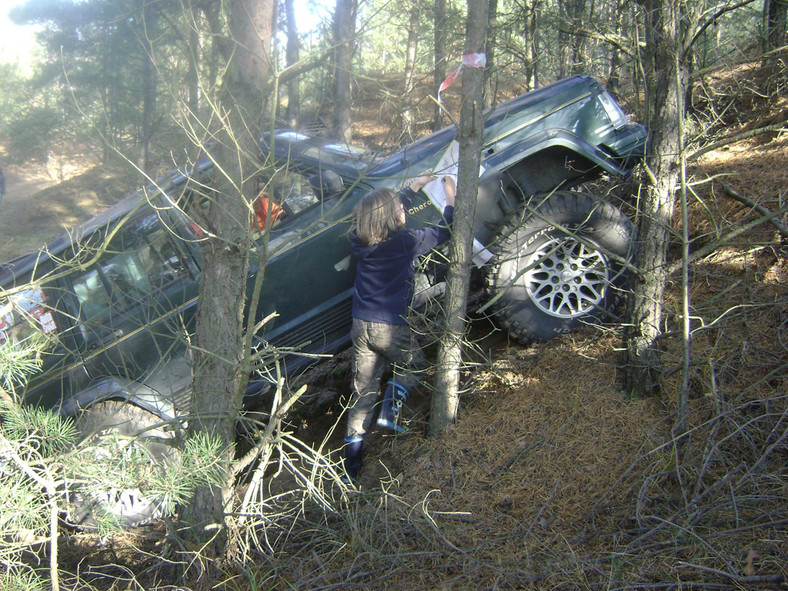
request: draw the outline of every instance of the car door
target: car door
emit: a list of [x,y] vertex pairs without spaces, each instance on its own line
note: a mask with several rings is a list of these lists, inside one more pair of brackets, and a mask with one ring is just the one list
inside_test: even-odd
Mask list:
[[193,330],[198,288],[199,271],[194,261],[168,229],[171,220],[162,220],[163,213],[147,208],[113,230],[108,243],[103,232],[96,235],[84,245],[82,257],[94,260],[85,269],[69,275],[72,308],[78,329],[75,333],[86,371],[93,381],[112,378],[143,384],[165,397],[170,397],[185,390],[191,382],[191,367],[188,351],[188,339]]
[[[263,253],[267,260],[257,315],[258,320],[277,314],[263,326],[260,336],[278,347],[290,347],[301,352],[330,352],[347,342],[352,321],[351,314],[352,287],[354,274],[349,242],[346,236],[355,199],[365,192],[360,188],[324,202],[316,197],[307,179],[309,173],[289,172],[278,176],[276,191],[290,213],[281,219],[261,245],[257,253]],[[254,259],[250,277],[250,290],[256,275]],[[291,358],[290,368],[295,363]]]

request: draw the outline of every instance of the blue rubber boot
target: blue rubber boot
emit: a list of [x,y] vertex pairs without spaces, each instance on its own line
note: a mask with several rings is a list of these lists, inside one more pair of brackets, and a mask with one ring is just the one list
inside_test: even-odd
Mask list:
[[356,484],[360,470],[362,466],[363,458],[363,437],[346,437],[344,448],[344,468],[346,473],[347,481],[344,474],[341,480],[347,484]]
[[396,433],[407,433],[410,431],[400,424],[402,406],[407,399],[409,394],[407,389],[391,380],[387,384],[380,412],[377,422],[378,426],[392,430]]

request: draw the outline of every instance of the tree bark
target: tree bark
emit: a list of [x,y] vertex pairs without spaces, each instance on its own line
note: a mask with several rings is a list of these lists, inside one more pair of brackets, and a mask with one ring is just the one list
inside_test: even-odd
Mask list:
[[201,36],[196,27],[190,27],[188,32],[189,46],[190,52],[187,79],[187,111],[191,113],[194,118],[199,117],[200,95],[200,81],[199,77],[201,56],[203,52],[201,45]]
[[567,0],[558,0],[559,29],[558,34],[558,77],[563,78],[567,76],[570,70],[570,57],[571,53],[570,36],[567,30],[568,12]]
[[404,107],[402,113],[402,138],[406,144],[414,140],[414,128],[413,99],[415,84],[416,63],[418,44],[420,13],[420,5],[419,0],[411,1],[408,17],[408,35],[406,49],[405,75],[403,95]]
[[[464,68],[461,94],[462,102],[459,129],[459,165],[455,214],[450,249],[446,296],[444,301],[445,317],[445,328],[439,351],[435,378],[436,388],[431,400],[430,435],[437,435],[456,421],[459,399],[460,373],[462,362],[462,350],[466,327],[466,309],[472,259],[474,218],[479,179],[479,171],[483,130],[483,68]],[[488,0],[469,0],[466,32],[465,53],[483,52],[486,37]]]
[[[294,0],[285,0],[286,32],[287,32],[286,55],[286,63],[288,67],[292,66],[298,62],[300,58],[300,49],[295,15]],[[300,98],[300,87],[298,77],[294,77],[287,82],[287,88],[288,102],[285,116],[288,126],[294,129],[298,128],[298,122]]]
[[541,0],[525,0],[522,16],[523,20],[524,60],[524,83],[526,90],[533,90],[539,85],[538,61],[537,59],[539,51],[539,27],[540,21],[539,17],[540,3]]
[[[446,61],[445,40],[447,35],[446,12],[446,0],[435,0],[434,9],[434,90],[436,92],[446,77]],[[443,116],[441,107],[437,102],[434,109],[433,124],[433,129],[436,131],[443,127]]]
[[[622,64],[621,49],[615,44],[609,44],[610,58],[610,62],[607,83],[608,89],[614,94],[618,94],[621,86],[621,70]],[[615,0],[612,16],[615,36],[622,37],[624,15],[624,3],[620,0]]]
[[585,0],[559,0],[558,4],[559,10],[559,67],[560,77],[581,72],[585,66],[584,52],[587,41],[585,37],[572,33],[578,23],[583,21],[585,9]]
[[487,38],[485,46],[486,58],[486,66],[484,70],[484,106],[489,107],[496,103],[497,85],[498,72],[495,70],[496,46],[497,44],[496,37],[498,33],[497,26],[498,0],[488,0],[488,13]]
[[625,357],[624,390],[630,396],[645,396],[657,392],[661,367],[658,339],[662,330],[662,302],[667,279],[667,252],[672,232],[672,225],[679,171],[681,99],[689,82],[681,44],[680,25],[683,2],[674,0],[649,0],[644,3],[647,16],[647,44],[648,102],[654,109],[649,121],[650,140],[647,159],[649,178],[639,212],[638,237],[635,261],[642,274],[634,287],[628,310],[628,328],[625,332]]
[[269,49],[273,26],[274,0],[234,0],[222,6],[228,13],[221,13],[217,2],[207,9],[206,15],[225,62],[219,100],[224,115],[223,126],[215,132],[217,169],[214,180],[216,187],[210,213],[213,235],[202,244],[203,266],[194,350],[195,354],[194,382],[188,435],[208,434],[220,439],[226,452],[216,461],[226,466],[226,479],[223,486],[199,488],[183,513],[184,521],[189,524],[195,537],[205,543],[208,555],[223,556],[228,542],[225,526],[225,511],[233,485],[229,463],[233,457],[236,418],[240,409],[248,373],[243,364],[243,314],[250,244],[250,206],[255,186],[248,180],[259,167],[259,138],[263,114],[264,94],[270,72]]
[[153,120],[156,108],[157,82],[156,72],[153,66],[153,49],[150,43],[150,38],[146,29],[151,23],[151,8],[146,4],[142,7],[144,28],[140,41],[144,50],[142,58],[143,62],[142,77],[143,97],[141,131],[140,136],[140,159],[139,166],[146,174],[150,173],[152,168],[150,147],[153,133]]
[[357,0],[337,0],[334,18],[334,103],[335,107],[334,118],[335,129],[338,139],[350,144],[352,137],[352,114],[351,79],[357,7]]
[[[764,39],[764,52],[768,53],[786,44],[786,13],[788,13],[788,0],[764,0],[763,9]],[[777,59],[779,56],[766,57],[766,62],[770,59]]]

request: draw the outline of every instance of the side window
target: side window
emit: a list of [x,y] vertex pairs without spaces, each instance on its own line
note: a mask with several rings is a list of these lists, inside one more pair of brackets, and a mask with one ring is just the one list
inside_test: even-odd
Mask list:
[[316,205],[319,201],[306,177],[297,173],[279,171],[273,178],[258,177],[254,205],[253,227],[256,232],[281,225],[286,225],[300,213]]
[[97,319],[120,313],[183,280],[193,273],[188,261],[177,247],[155,213],[151,212],[126,223],[115,236],[97,262],[89,270],[73,277],[73,290],[78,302],[80,316],[84,319]]
[[274,180],[274,194],[278,202],[282,204],[285,209],[288,213],[295,214],[299,213],[317,204],[319,200],[315,195],[312,187],[309,182],[307,177],[298,173],[284,173],[276,176]]

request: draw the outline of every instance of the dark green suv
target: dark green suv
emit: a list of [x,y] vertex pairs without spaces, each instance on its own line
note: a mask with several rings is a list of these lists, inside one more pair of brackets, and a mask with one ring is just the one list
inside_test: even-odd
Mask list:
[[[194,329],[201,265],[200,244],[207,230],[203,207],[210,199],[211,161],[206,157],[189,168],[171,173],[37,252],[0,266],[0,347],[21,347],[29,337],[46,341],[41,368],[23,387],[6,378],[2,386],[26,402],[60,409],[64,414],[114,415],[119,402],[131,404],[136,414],[132,427],[147,424],[143,416],[171,419],[187,407],[191,382],[190,336]],[[632,250],[632,223],[616,207],[590,194],[570,189],[602,175],[625,175],[643,153],[647,133],[641,125],[630,123],[612,96],[590,77],[574,76],[505,102],[487,113],[476,216],[474,261],[498,321],[520,341],[543,340],[603,316],[621,297],[622,269]],[[383,158],[355,148],[285,129],[270,133],[261,140],[261,150],[278,172],[260,180],[273,204],[265,243],[267,262],[257,321],[276,313],[257,334],[259,341],[295,351],[284,360],[290,374],[315,359],[302,353],[333,353],[349,345],[354,267],[346,234],[353,207],[367,191],[382,185],[396,189],[426,171],[449,174],[456,159],[456,130],[451,126]],[[437,197],[422,191],[408,210],[410,226],[435,223],[441,214]],[[131,495],[104,505],[131,522],[154,512]],[[418,286],[428,292],[440,282],[441,272],[428,264]],[[250,384],[249,396],[265,391],[266,373],[263,369]],[[258,270],[254,262],[249,277],[250,289]]]

